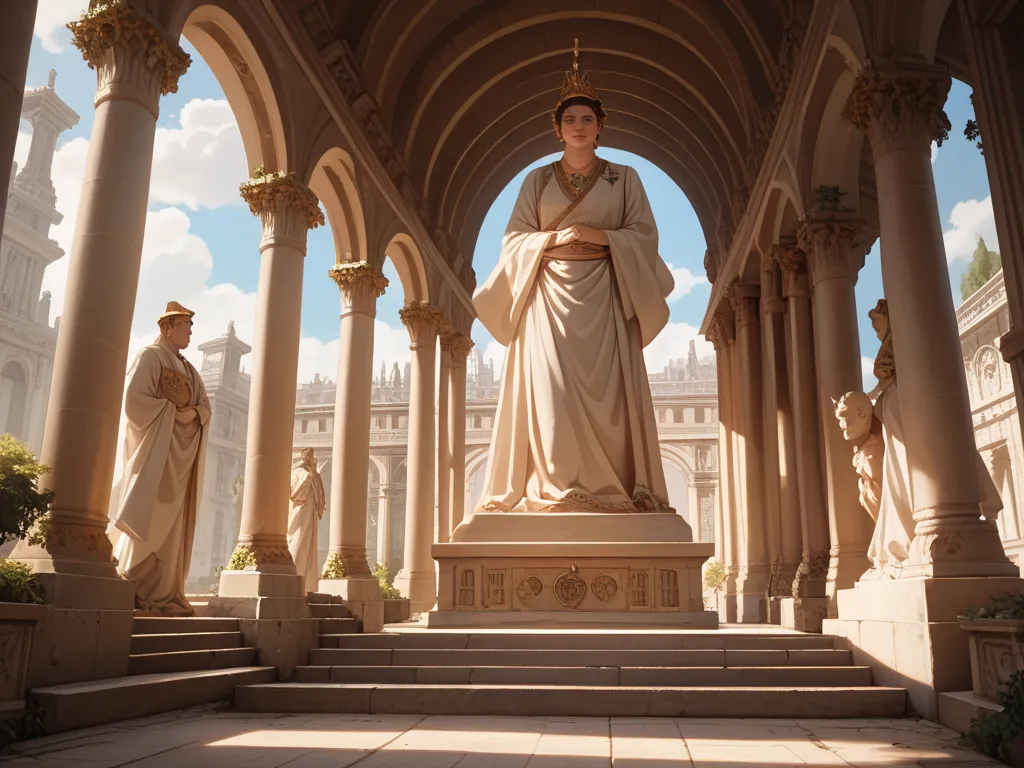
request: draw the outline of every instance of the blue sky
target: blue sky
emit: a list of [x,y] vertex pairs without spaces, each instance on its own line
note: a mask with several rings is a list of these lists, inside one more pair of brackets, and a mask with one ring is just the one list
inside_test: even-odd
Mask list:
[[[197,305],[196,338],[201,341],[223,332],[228,319],[235,319],[239,335],[250,340],[258,274],[260,225],[237,196],[237,185],[247,176],[241,141],[219,85],[196,51],[186,44],[194,64],[180,82],[179,92],[162,98],[142,273],[133,334],[134,348],[150,341],[162,303],[172,299]],[[609,160],[634,166],[642,178],[659,224],[662,256],[673,268],[679,286],[671,301],[671,326],[647,349],[649,369],[658,370],[669,358],[683,356],[704,313],[710,289],[703,272],[704,238],[695,215],[684,195],[662,171],[642,158],[607,148],[599,152]],[[45,84],[49,68],[58,70],[57,92],[82,118],[77,127],[62,136],[54,164],[54,180],[65,222],[51,233],[67,251],[71,241],[82,165],[92,126],[95,76],[70,44],[70,35],[62,26],[85,6],[85,0],[42,0],[27,80],[29,87]],[[972,112],[967,86],[955,81],[946,108],[953,126],[949,141],[935,153],[933,165],[955,299],[959,300],[959,282],[979,233],[995,248],[996,244],[984,158],[961,132]],[[328,228],[310,233],[305,267],[299,380],[309,380],[314,373],[334,377],[337,363],[338,289],[325,275],[334,260],[333,242]],[[524,169],[498,197],[482,226],[473,258],[480,283],[496,262],[505,226],[524,174],[551,155]],[[396,273],[388,266],[392,286],[378,304],[377,361],[408,360],[408,343],[396,313],[403,302]],[[861,355],[870,360],[877,347],[866,313],[883,294],[877,246],[868,257],[856,288],[861,325]],[[62,305],[66,258],[49,269],[44,286],[54,292],[55,315]],[[491,357],[502,352],[478,325],[473,339]],[[24,124],[17,153],[22,160],[27,152],[29,127]],[[699,350],[708,354],[711,347],[699,339]]]

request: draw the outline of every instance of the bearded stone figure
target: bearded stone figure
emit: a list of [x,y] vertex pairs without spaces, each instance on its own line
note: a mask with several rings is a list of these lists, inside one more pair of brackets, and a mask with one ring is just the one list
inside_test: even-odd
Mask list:
[[594,153],[606,116],[587,73],[579,74],[578,49],[553,115],[554,130],[566,147],[560,160],[530,172],[524,181],[504,237],[498,265],[473,298],[479,318],[494,338],[507,347],[485,487],[478,512],[587,513],[675,512],[669,505],[643,351],[669,321],[667,298],[673,288],[672,274],[658,254],[658,229],[637,171],[602,159]]
[[288,548],[294,561],[297,573],[303,577],[305,591],[316,591],[319,579],[318,558],[318,529],[325,507],[325,493],[314,450],[308,447],[302,451],[293,468],[290,494],[291,506],[287,537]]
[[172,301],[158,320],[160,337],[140,352],[128,373],[125,400],[126,431],[124,445],[124,469],[122,478],[112,492],[111,535],[120,575],[136,583],[136,610],[157,615],[186,616],[195,614],[183,592],[191,558],[198,500],[201,496],[205,456],[211,408],[200,373],[180,353],[190,342],[193,312]]

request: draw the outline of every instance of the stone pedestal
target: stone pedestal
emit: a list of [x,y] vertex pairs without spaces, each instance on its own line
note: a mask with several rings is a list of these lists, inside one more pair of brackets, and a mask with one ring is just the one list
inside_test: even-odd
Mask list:
[[366,578],[320,579],[318,592],[339,596],[344,600],[344,604],[356,618],[361,619],[364,633],[376,633],[382,631],[385,620],[385,608],[378,579]]
[[825,619],[822,632],[839,637],[836,647],[848,647],[853,653],[854,664],[871,665],[876,685],[907,688],[912,709],[927,720],[939,721],[938,699],[941,692],[971,690],[972,682],[967,633],[961,629],[956,617],[963,609],[988,603],[991,594],[1024,591],[1024,580],[1010,577],[982,577],[978,578],[918,578],[881,582],[860,582],[853,588],[837,591],[838,619]]
[[823,621],[827,616],[829,604],[828,597],[785,597],[779,601],[781,626],[803,632],[821,633]]
[[718,614],[703,609],[701,567],[714,551],[713,543],[693,543],[686,520],[675,514],[570,514],[476,513],[453,532],[451,543],[434,544],[432,554],[439,565],[438,605],[428,616],[429,626],[464,626],[541,621],[552,624],[579,624],[644,623],[718,628]]

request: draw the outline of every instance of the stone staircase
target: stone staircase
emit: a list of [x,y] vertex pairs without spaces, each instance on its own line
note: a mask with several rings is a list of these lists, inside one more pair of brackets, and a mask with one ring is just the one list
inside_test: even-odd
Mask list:
[[311,651],[310,665],[297,668],[290,682],[242,684],[235,690],[235,709],[246,712],[578,716],[761,717],[899,717],[907,714],[905,689],[873,686],[870,667],[853,665],[849,650],[836,649],[830,636],[723,630],[715,632],[685,631],[431,631],[399,631],[376,634],[321,633],[320,648]]
[[238,619],[197,617],[182,618],[136,617],[133,622],[128,674],[133,675],[204,670],[254,666],[257,661],[256,648],[244,647]]

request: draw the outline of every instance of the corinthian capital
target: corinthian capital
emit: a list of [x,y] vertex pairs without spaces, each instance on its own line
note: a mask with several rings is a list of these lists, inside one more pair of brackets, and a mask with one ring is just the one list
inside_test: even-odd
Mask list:
[[109,98],[128,98],[140,102],[157,116],[159,96],[176,92],[179,78],[188,70],[191,59],[170,35],[139,14],[126,0],[117,0],[94,6],[79,19],[66,25],[71,30],[73,44],[81,51],[85,60],[97,73],[96,106]]
[[713,344],[716,352],[720,352],[735,340],[735,327],[734,316],[731,310],[725,309],[715,313],[708,328],[706,335],[707,339]]
[[390,281],[367,262],[344,262],[336,264],[329,269],[328,274],[340,288],[342,300],[342,316],[352,313],[375,315],[376,299],[383,295]]
[[864,248],[867,243],[864,220],[855,214],[806,214],[797,224],[797,240],[799,247],[807,256],[812,286],[826,279],[842,278],[854,281],[864,262]]
[[436,342],[439,331],[446,323],[446,319],[441,311],[426,302],[414,302],[399,310],[400,318],[407,328],[410,335],[411,343],[410,348],[415,349],[421,346],[433,346]]
[[448,355],[454,368],[464,366],[467,358],[474,344],[470,337],[457,332],[453,332],[442,335],[440,339],[440,344],[442,351]]
[[758,302],[760,294],[760,286],[754,283],[741,282],[737,280],[729,286],[726,294],[735,316],[735,324],[738,329],[748,325],[757,323],[759,319],[759,311]]
[[260,248],[284,244],[298,249],[305,253],[306,235],[308,230],[325,224],[325,218],[319,207],[319,200],[308,187],[301,183],[293,173],[277,172],[266,173],[260,166],[252,178],[240,185],[240,193],[253,214],[260,217],[263,235]]
[[933,140],[940,143],[949,136],[950,122],[943,109],[951,84],[949,73],[935,66],[906,63],[879,66],[869,60],[858,75],[842,112],[843,118],[868,135],[876,159],[890,150],[900,148],[913,148],[926,151]]
[[778,250],[777,257],[782,274],[782,288],[783,296],[787,298],[794,297],[810,297],[810,291],[808,277],[808,261],[806,253],[797,245],[788,245],[786,246],[776,246]]

